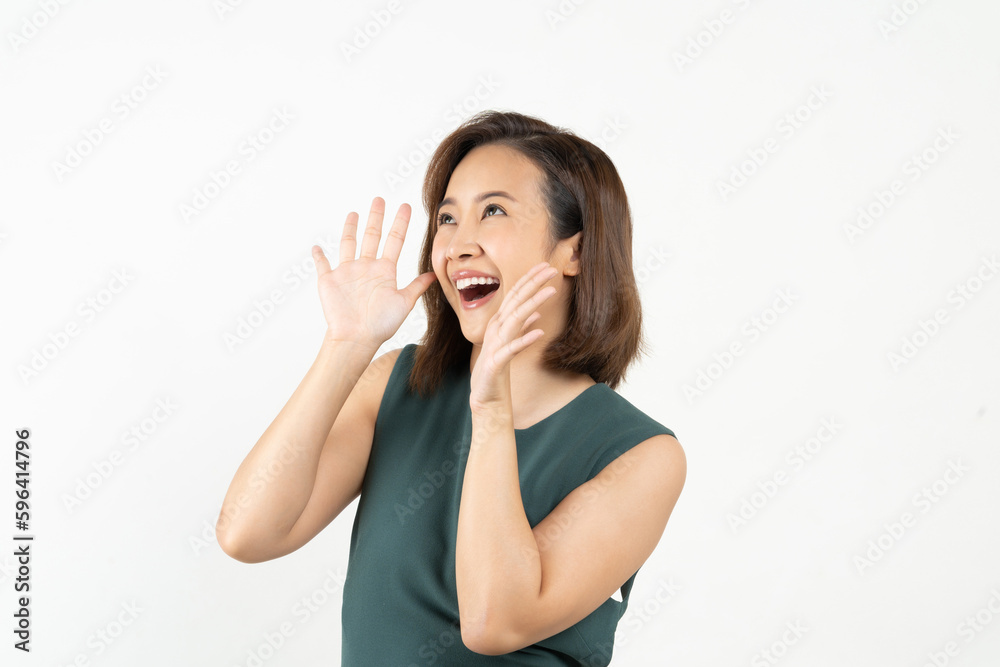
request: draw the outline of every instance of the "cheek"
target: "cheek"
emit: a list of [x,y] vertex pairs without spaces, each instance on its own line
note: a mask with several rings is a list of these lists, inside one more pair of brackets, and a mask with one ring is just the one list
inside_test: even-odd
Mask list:
[[437,276],[442,289],[447,293],[447,288],[450,284],[450,280],[447,275],[448,265],[446,254],[446,243],[439,243],[437,236],[431,248],[431,262],[432,268]]
[[431,250],[431,263],[436,272],[441,272],[446,270],[446,243],[440,242],[439,237],[435,237]]

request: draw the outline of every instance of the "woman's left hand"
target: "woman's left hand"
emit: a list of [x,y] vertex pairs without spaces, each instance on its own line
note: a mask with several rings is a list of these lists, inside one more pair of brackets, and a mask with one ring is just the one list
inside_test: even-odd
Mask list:
[[471,374],[470,408],[474,411],[498,404],[509,396],[509,362],[520,352],[540,338],[545,333],[539,329],[523,332],[541,316],[535,309],[556,292],[554,285],[538,289],[557,274],[558,270],[546,262],[542,262],[526,272],[505,296],[498,310],[488,322],[481,350]]

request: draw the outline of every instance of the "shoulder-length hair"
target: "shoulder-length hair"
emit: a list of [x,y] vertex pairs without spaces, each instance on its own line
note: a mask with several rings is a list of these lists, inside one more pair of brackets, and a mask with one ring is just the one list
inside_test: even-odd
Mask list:
[[[648,352],[642,329],[641,303],[632,263],[632,219],[622,180],[609,157],[597,146],[565,129],[520,113],[488,110],[471,117],[443,140],[430,159],[421,195],[429,221],[419,260],[419,273],[432,272],[432,249],[438,211],[454,169],[474,147],[496,143],[515,149],[534,163],[544,175],[543,191],[549,216],[550,252],[559,241],[582,231],[579,247],[579,273],[567,281],[571,291],[565,331],[547,344],[541,360],[548,369],[585,374],[616,389],[635,358]],[[467,372],[473,345],[462,334],[460,322],[436,280],[423,294],[428,326],[418,346],[408,382],[410,391],[426,396],[434,392],[448,372]]]

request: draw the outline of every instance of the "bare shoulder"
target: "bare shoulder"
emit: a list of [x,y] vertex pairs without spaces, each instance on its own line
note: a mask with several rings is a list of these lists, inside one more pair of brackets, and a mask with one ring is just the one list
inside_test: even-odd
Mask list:
[[403,350],[403,348],[395,348],[375,358],[369,366],[369,370],[374,371],[377,376],[383,375],[388,376],[394,367],[399,355]]
[[[687,471],[686,457],[682,446],[674,436],[667,434],[659,434],[646,439],[622,454],[592,480],[599,488],[612,489],[615,504],[620,507],[639,508],[634,512],[635,522],[632,527],[636,535],[644,535],[647,540],[642,560],[649,555],[662,534],[684,487]],[[624,517],[618,516],[614,521],[624,521]]]
[[669,434],[657,434],[640,443],[637,447],[642,447],[645,451],[650,452],[649,456],[659,456],[666,462],[673,464],[686,464],[686,457],[682,446],[674,436]]
[[630,451],[640,450],[636,454],[646,460],[649,464],[654,465],[665,471],[669,471],[672,477],[679,477],[682,484],[686,476],[686,457],[683,447],[673,435],[667,434],[659,434],[644,441]]
[[377,413],[390,377],[400,354],[404,348],[396,348],[376,357],[369,365],[358,380],[356,387],[363,396],[365,405],[370,414],[374,417]]
[[619,456],[615,462],[605,468],[597,477],[619,477],[619,472],[623,470],[631,471],[632,484],[644,478],[666,499],[676,500],[686,480],[687,464],[684,449],[677,439],[669,434],[658,434],[641,442]]

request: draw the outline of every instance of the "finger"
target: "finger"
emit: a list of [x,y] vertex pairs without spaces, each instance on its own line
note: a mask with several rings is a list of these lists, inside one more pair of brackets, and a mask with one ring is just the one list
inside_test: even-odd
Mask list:
[[524,349],[544,335],[544,331],[540,329],[534,329],[518,339],[515,342],[518,352]]
[[434,272],[428,272],[418,276],[405,288],[402,291],[407,303],[412,308],[418,298],[438,279]]
[[360,258],[375,258],[380,240],[385,207],[385,201],[380,197],[374,197],[368,220],[363,237],[361,249]]
[[522,326],[520,333],[524,332],[535,322],[542,316],[536,311],[529,316]]
[[331,271],[330,265],[322,249],[319,245],[312,245],[312,257],[317,270],[317,275],[321,276]]
[[542,262],[529,269],[514,285],[508,292],[498,312],[501,317],[507,316],[516,305],[524,298],[520,294],[527,284],[549,265],[547,262]]
[[514,294],[524,287],[535,276],[549,264],[546,262],[542,262],[531,268],[515,282],[509,293]]
[[341,264],[354,260],[356,255],[356,243],[357,225],[359,217],[355,211],[348,214],[344,226],[340,246],[339,260]]
[[[541,316],[538,311],[533,312],[521,323],[519,328],[515,331],[510,331],[509,337],[520,336],[530,330],[530,326],[540,318]],[[508,329],[515,325],[519,320],[516,318],[510,318],[506,320],[500,321],[499,326],[503,329]]]
[[516,339],[501,348],[494,356],[494,360],[496,367],[500,368],[509,363],[514,356],[536,341],[544,334],[544,330],[535,329]]
[[411,213],[411,207],[405,203],[400,207],[388,234],[383,250],[382,257],[390,260],[395,263],[397,262],[403,245]]
[[546,300],[556,293],[557,289],[553,286],[547,286],[536,293],[533,297],[516,307],[513,312],[514,321],[518,321],[526,317],[535,310]]
[[531,305],[526,312],[519,308],[524,304],[532,302],[529,298],[538,292],[539,288],[554,277],[558,271],[553,267],[545,268],[536,266],[521,279],[515,287],[515,292],[508,297],[500,309],[501,317],[517,316],[518,311],[524,315],[531,312],[536,307]]

